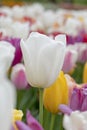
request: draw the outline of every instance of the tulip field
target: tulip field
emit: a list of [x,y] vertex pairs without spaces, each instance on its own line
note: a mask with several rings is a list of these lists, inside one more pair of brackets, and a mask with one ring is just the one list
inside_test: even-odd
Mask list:
[[70,10],[62,8],[50,9],[45,8],[42,4],[38,3],[34,3],[32,4],[17,5],[11,6],[0,6],[0,66],[1,64],[0,71],[0,108],[0,128],[3,130],[87,130],[87,67],[87,10],[73,10],[75,9]]

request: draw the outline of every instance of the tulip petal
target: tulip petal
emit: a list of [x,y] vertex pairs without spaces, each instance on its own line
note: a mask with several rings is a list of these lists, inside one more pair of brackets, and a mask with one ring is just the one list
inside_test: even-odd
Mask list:
[[74,88],[71,96],[70,104],[70,108],[73,110],[79,110],[80,108],[79,109],[80,105],[80,94],[79,89],[75,88]]
[[23,64],[18,64],[12,67],[11,76],[11,80],[17,88],[18,89],[22,89],[27,88],[28,84],[25,73],[25,68]]
[[[0,75],[1,73],[0,78],[0,128],[3,130],[8,130],[10,129],[12,114],[12,110],[15,104],[15,91],[14,87],[11,83],[6,76],[7,74],[7,72],[9,68],[11,65],[12,61],[14,57],[14,49],[15,51],[14,47],[7,42],[1,41],[0,44]],[[8,102],[9,100],[9,104]]]
[[87,97],[86,95],[82,103],[81,110],[82,111],[87,111]]
[[27,123],[32,130],[43,130],[42,126],[41,126],[37,120],[31,115],[29,111],[27,111],[27,116],[26,114],[27,122]]
[[59,35],[58,34],[55,38],[56,41],[58,41],[65,46],[66,46],[66,36],[63,34]]
[[72,109],[71,109],[66,105],[63,104],[59,105],[59,108],[61,111],[62,112],[65,114],[66,114],[70,115],[72,111]]
[[39,61],[38,64],[38,71],[39,69],[41,73],[39,73],[38,80],[41,84],[42,81],[42,85],[46,87],[50,86],[55,80],[59,73],[61,69],[63,64],[64,54],[65,53],[63,53],[65,49],[63,45],[59,43],[54,43],[52,44],[47,46],[43,48],[42,53],[38,55],[40,55],[38,61]]
[[66,130],[74,130],[72,124],[71,125],[71,120],[68,115],[65,114],[63,120],[63,126],[65,129]]
[[18,129],[19,130],[32,130],[32,129],[28,127],[25,123],[21,121],[17,121],[16,124],[16,125]]

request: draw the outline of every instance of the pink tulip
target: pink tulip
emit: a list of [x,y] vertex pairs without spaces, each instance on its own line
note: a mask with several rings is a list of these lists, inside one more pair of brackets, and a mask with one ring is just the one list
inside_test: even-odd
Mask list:
[[73,50],[69,50],[71,49],[67,47],[66,53],[65,56],[64,63],[62,68],[65,73],[68,73],[72,71],[72,69],[73,71],[76,65],[77,57],[77,52]]
[[18,89],[24,89],[28,87],[28,84],[25,73],[25,66],[24,65],[20,63],[21,64],[18,64],[12,67],[11,78],[11,80],[17,88]]

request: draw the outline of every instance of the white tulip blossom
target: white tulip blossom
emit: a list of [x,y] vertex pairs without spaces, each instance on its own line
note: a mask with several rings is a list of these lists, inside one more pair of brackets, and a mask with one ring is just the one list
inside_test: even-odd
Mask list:
[[7,76],[7,72],[9,68],[11,65],[12,61],[14,57],[14,53],[15,51],[14,47],[7,42],[1,41],[0,42],[0,129],[5,130],[10,130],[11,126],[12,116],[12,111],[15,104],[15,97],[16,95],[15,90],[12,84],[8,79]]
[[15,37],[20,38],[26,39],[28,36],[30,30],[29,23],[27,22],[23,23],[17,22],[13,22],[13,25],[12,23],[10,28],[12,33],[11,32],[11,36]]
[[25,12],[25,8],[21,6],[16,5],[12,7],[12,14],[15,19],[19,19],[23,17],[24,17]]
[[[68,18],[64,27],[64,32],[70,35],[74,35],[73,36],[77,35],[82,28],[81,23],[78,19],[70,18]],[[71,28],[72,26],[72,30]]]
[[36,32],[32,32],[27,40],[25,41],[22,40],[21,43],[21,47],[23,55],[25,66],[27,79],[31,86],[38,87],[43,87],[41,88],[49,87],[56,79],[62,67],[64,59],[65,53],[66,43],[66,39],[65,35],[62,35],[56,36],[55,40],[53,40],[50,38],[42,34],[40,34]]
[[72,111],[70,115],[66,115],[65,113],[63,121],[63,125],[65,129],[66,130],[87,130],[87,111],[83,112],[78,111],[74,111],[73,113]]

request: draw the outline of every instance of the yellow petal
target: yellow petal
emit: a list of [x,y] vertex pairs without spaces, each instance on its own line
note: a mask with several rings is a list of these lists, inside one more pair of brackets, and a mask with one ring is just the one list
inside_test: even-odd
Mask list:
[[22,120],[23,114],[24,113],[20,110],[18,110],[14,109],[13,112],[13,123],[15,130],[18,130],[15,124],[16,121],[18,121]]
[[44,89],[44,93],[43,97],[44,103],[45,108],[52,113],[57,113],[58,111],[58,106],[61,104],[67,104],[68,102],[68,87],[66,81],[66,80],[62,71],[61,71],[58,77],[54,83],[48,88],[46,88]]
[[83,83],[87,83],[87,61],[84,66],[83,73]]

